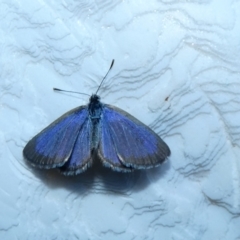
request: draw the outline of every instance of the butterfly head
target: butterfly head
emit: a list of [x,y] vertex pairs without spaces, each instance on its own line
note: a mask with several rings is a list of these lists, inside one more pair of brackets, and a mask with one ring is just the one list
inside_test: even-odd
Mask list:
[[92,94],[89,100],[90,103],[92,104],[96,104],[100,102],[100,97],[98,95],[94,94]]

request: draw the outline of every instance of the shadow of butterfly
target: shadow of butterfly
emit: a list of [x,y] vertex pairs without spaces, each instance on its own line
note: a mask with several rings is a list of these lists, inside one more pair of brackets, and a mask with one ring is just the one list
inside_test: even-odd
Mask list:
[[[91,96],[88,105],[81,106],[71,110],[56,120],[29,141],[23,150],[23,154],[26,160],[35,167],[48,169],[59,168],[62,173],[66,175],[75,175],[84,171],[93,164],[93,159],[97,157],[101,160],[104,166],[109,167],[113,170],[123,172],[130,172],[136,169],[146,169],[158,166],[170,155],[170,150],[166,143],[152,130],[141,122],[126,112],[121,109],[101,102],[97,93],[100,87],[113,65],[114,59],[109,69],[98,88],[95,94]],[[64,91],[59,89],[53,90]]]

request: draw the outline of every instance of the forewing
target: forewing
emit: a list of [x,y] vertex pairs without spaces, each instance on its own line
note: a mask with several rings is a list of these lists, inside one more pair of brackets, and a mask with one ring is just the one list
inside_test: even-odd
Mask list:
[[108,105],[104,105],[102,115],[101,132],[99,148],[98,154],[103,161],[105,165],[109,166],[116,170],[127,169],[142,169],[149,168],[160,165],[170,154],[170,150],[166,143],[153,131],[148,127],[126,112],[118,108]]
[[79,134],[83,128],[86,121],[88,121],[88,111],[86,106],[81,106],[70,111],[65,114],[59,118],[43,130],[29,141],[23,150],[23,154],[26,159],[33,165],[37,167],[44,168],[53,168],[61,166],[65,164],[68,160],[71,155],[76,141]]

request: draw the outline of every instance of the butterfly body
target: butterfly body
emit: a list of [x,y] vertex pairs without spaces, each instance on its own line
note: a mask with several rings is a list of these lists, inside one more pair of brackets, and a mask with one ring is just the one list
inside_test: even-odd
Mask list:
[[89,103],[87,106],[89,116],[87,117],[89,118],[88,120],[92,125],[92,143],[91,147],[92,151],[97,147],[99,139],[99,122],[101,121],[102,109],[102,104],[98,95],[93,94],[90,99]]
[[36,167],[49,169],[50,168],[59,168],[62,173],[66,175],[75,175],[84,171],[92,165],[93,161],[96,156],[101,160],[104,165],[111,168],[116,171],[126,172],[130,172],[135,169],[145,169],[154,167],[160,165],[170,154],[170,150],[167,145],[155,132],[125,111],[116,107],[107,104],[101,103],[99,95],[93,94],[90,98],[89,104],[71,110],[56,120],[29,141],[23,150],[23,154],[26,160]]

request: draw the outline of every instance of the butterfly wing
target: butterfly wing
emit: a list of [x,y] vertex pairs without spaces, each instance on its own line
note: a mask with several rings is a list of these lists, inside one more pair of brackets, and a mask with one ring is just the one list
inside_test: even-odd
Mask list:
[[104,104],[103,107],[101,125],[100,141],[99,145],[98,154],[105,165],[110,167],[114,170],[121,171],[130,171],[133,169],[145,169],[160,165],[170,154],[170,150],[166,143],[153,131],[148,127],[126,112],[116,107]]
[[80,173],[84,171],[90,166],[92,165],[92,159],[91,154],[92,144],[91,146],[92,140],[92,123],[90,119],[88,118],[83,124],[80,130],[76,141],[69,159],[60,169],[61,172],[65,175],[75,175]]
[[[72,160],[76,162],[76,158],[75,153],[80,150],[74,150],[76,141],[78,145],[82,140],[83,136],[86,136],[86,131],[90,131],[90,128],[85,129],[86,125],[88,121],[88,110],[86,106],[81,106],[70,111],[65,114],[59,118],[43,130],[29,141],[23,150],[23,154],[26,159],[33,165],[40,168],[53,168],[63,166],[69,159],[72,155]],[[86,144],[86,148],[80,156],[79,162],[84,162],[89,159],[90,154],[90,148],[88,147],[90,144],[90,138],[88,137],[83,144]]]

